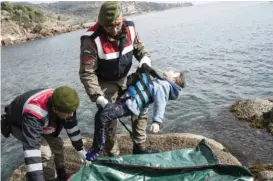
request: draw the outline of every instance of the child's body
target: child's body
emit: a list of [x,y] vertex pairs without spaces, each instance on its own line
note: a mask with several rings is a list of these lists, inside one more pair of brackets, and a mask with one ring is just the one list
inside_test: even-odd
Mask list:
[[106,126],[109,122],[109,121],[128,116],[133,115],[137,116],[146,111],[149,104],[153,104],[153,118],[152,116],[153,123],[150,130],[154,133],[157,133],[162,122],[164,117],[165,110],[168,100],[173,100],[177,99],[179,95],[181,90],[184,86],[184,77],[182,73],[165,72],[163,79],[154,78],[150,79],[146,73],[141,73],[141,80],[137,81],[135,85],[129,86],[126,92],[114,103],[108,103],[104,108],[100,110],[95,119],[95,132],[93,140],[93,146],[91,150],[87,155],[87,160],[92,160],[97,158],[99,152],[103,151],[106,139]]

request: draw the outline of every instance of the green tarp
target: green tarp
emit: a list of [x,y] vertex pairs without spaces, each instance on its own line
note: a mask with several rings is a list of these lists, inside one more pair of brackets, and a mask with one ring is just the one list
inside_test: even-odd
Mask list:
[[252,174],[245,167],[219,164],[219,161],[214,153],[205,141],[203,139],[196,148],[183,149],[179,150],[158,153],[154,154],[132,155],[113,157],[106,157],[97,159],[91,166],[83,166],[71,181],[144,181],[174,181],[178,180],[189,181],[252,181],[253,179]]

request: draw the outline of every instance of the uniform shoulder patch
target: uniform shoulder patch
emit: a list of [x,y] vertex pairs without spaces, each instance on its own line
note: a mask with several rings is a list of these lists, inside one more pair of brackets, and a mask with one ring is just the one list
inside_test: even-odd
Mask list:
[[95,62],[95,59],[93,57],[89,56],[83,56],[81,61],[82,61],[83,64],[91,64]]

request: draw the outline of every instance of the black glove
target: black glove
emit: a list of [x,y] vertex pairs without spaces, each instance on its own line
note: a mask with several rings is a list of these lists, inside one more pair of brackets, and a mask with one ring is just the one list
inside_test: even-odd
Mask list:
[[7,118],[7,116],[8,115],[4,114],[2,115],[1,116],[1,131],[2,135],[6,138],[8,138],[11,132],[11,126]]
[[139,72],[139,74],[144,73],[148,73],[146,74],[155,78],[157,78],[163,80],[163,78],[152,68],[145,63],[143,63],[141,67],[137,69],[136,73],[137,72]]

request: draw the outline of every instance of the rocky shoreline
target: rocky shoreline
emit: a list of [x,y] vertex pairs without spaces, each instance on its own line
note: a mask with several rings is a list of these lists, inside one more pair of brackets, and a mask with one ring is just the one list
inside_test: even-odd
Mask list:
[[[251,127],[259,129],[266,129],[267,131],[273,135],[273,99],[265,99],[267,100],[259,99],[255,99],[253,100],[240,100],[234,103],[231,107],[231,111],[239,120],[246,121],[250,123]],[[255,180],[260,181],[272,181],[273,179],[273,163],[269,164],[252,165],[248,167],[254,176]],[[272,151],[273,149],[273,144],[272,146]]]
[[34,29],[35,33],[26,31],[25,33],[19,36],[7,35],[7,37],[1,37],[1,46],[5,46],[15,44],[17,44],[33,40],[38,39],[40,39],[55,36],[64,33],[66,33],[79,30],[88,28],[90,25],[90,23],[85,23],[87,24],[73,25],[65,26],[65,25],[57,27],[56,26],[54,27],[36,28],[36,31],[34,27]]

